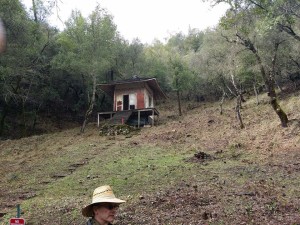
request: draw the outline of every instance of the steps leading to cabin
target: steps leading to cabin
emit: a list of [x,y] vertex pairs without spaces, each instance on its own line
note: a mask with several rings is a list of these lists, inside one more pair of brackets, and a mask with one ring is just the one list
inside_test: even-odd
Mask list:
[[132,111],[118,111],[118,113],[117,111],[111,119],[110,118],[109,124],[125,124],[131,115],[132,113]]

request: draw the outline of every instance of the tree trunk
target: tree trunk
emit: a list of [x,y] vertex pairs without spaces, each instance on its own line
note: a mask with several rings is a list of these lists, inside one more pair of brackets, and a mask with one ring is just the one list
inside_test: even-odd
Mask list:
[[37,108],[35,108],[33,114],[34,112],[33,117],[32,127],[31,128],[33,133],[35,133],[35,130],[37,122],[38,117],[38,113],[42,104],[43,103],[39,104]]
[[268,95],[270,98],[270,103],[278,116],[281,122],[281,126],[283,127],[287,127],[288,119],[288,118],[285,112],[283,111],[278,102],[276,92],[274,86],[274,81],[273,83],[271,78],[270,80],[269,78],[267,86],[268,90]]
[[26,137],[27,135],[26,115],[25,105],[25,101],[22,101],[22,103],[21,107],[22,107],[21,111],[21,115],[22,119],[21,118],[22,124],[21,122],[22,132],[22,137]]
[[178,82],[178,78],[176,78],[176,83],[177,91],[176,89],[177,96],[178,106],[179,116],[182,116],[181,104],[180,97],[180,92],[178,86],[179,85]]
[[268,78],[267,77],[264,69],[262,64],[259,66],[261,67],[261,71],[263,75],[264,80],[268,90],[268,95],[270,98],[270,103],[278,116],[281,122],[282,127],[287,127],[288,119],[287,115],[286,114],[281,108],[279,104],[277,99],[277,95],[275,89],[275,83],[271,76]]
[[175,91],[177,92],[178,108],[179,116],[182,116],[181,104],[180,97],[180,91],[179,90]]
[[220,115],[224,114],[223,113],[223,107],[222,107],[224,102],[225,96],[226,94],[224,90],[223,89],[223,93],[220,103]]
[[32,0],[32,4],[34,17],[34,21],[37,23],[38,23],[37,12],[37,10],[35,0]]
[[242,129],[246,128],[245,127],[243,123],[240,111],[241,107],[241,101],[242,103],[241,95],[239,95],[237,96],[236,109],[235,107],[236,111],[236,114],[238,119],[240,123],[240,128]]
[[243,129],[244,127],[244,126],[241,115],[241,105],[242,101],[244,101],[242,94],[242,93],[241,89],[238,88],[235,82],[235,77],[232,71],[231,73],[231,81],[233,85],[233,86],[235,89],[236,94],[237,92],[236,101],[237,99],[236,104],[236,109],[235,107],[237,117],[240,123],[240,128]]
[[7,114],[8,116],[9,108],[9,104],[5,103],[3,104],[5,104],[2,112],[0,115],[1,115],[0,120],[0,138],[4,133],[5,121]]
[[282,24],[280,23],[278,23],[279,28],[280,30],[285,32],[293,37],[295,40],[300,41],[300,36],[297,34],[295,32],[292,28],[291,26]]
[[256,87],[256,83],[254,81],[253,86],[253,87],[256,99],[256,105],[259,105],[260,101],[259,103],[258,92]]
[[232,95],[236,97],[237,95],[232,91],[228,85],[226,85],[226,87]]
[[277,80],[275,80],[275,83],[278,89],[279,89],[282,93],[283,89]]
[[94,106],[95,102],[96,88],[96,75],[92,75],[93,77],[93,81],[92,94],[90,102],[89,100],[89,105],[87,111],[86,111],[84,120],[80,131],[82,132],[80,133],[84,133],[85,128],[88,122],[89,117],[92,113]]
[[277,99],[276,98],[272,98],[274,99],[271,99],[271,104],[273,108],[276,112],[280,119],[282,127],[287,127],[288,119],[288,118],[285,112],[283,111],[278,103]]
[[281,122],[282,127],[287,127],[288,119],[288,118],[285,112],[283,111],[278,103],[277,99],[277,95],[275,89],[274,75],[275,69],[274,69],[276,61],[276,54],[278,47],[280,43],[275,43],[275,54],[272,60],[272,64],[273,66],[272,71],[269,76],[267,75],[261,59],[257,51],[257,50],[253,44],[250,40],[243,39],[240,35],[236,34],[238,38],[242,41],[242,44],[254,54],[258,63],[263,79],[268,90],[268,95],[270,98],[270,103],[278,116]]

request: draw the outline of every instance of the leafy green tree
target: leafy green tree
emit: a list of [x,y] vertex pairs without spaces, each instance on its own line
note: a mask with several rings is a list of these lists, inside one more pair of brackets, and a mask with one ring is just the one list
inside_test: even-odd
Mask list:
[[8,115],[20,115],[20,118],[15,119],[15,121],[21,121],[21,125],[23,128],[23,135],[26,135],[27,120],[27,116],[30,112],[32,108],[38,108],[40,104],[36,100],[36,90],[39,90],[39,79],[41,79],[42,59],[49,43],[49,39],[53,33],[46,23],[41,26],[30,19],[22,4],[18,1],[14,0],[10,1],[5,0],[1,2],[0,9],[0,16],[3,20],[6,28],[7,40],[7,49],[5,53],[0,56],[0,77],[1,95],[0,100],[2,103],[2,112],[0,118],[0,133],[3,134],[5,126],[5,120]]
[[114,63],[111,69],[112,74],[113,76],[117,76],[122,79],[128,76],[130,70],[128,54],[128,50],[129,46],[128,41],[127,41],[118,34],[117,35],[115,41],[114,48],[112,54]]
[[189,29],[189,31],[185,41],[186,42],[186,46],[194,52],[200,51],[199,50],[203,42],[204,34],[204,32],[202,32],[196,29]]
[[259,24],[262,31],[267,31],[276,28],[286,33],[295,39],[295,40],[300,41],[300,32],[298,28],[300,21],[300,5],[299,1],[295,0],[283,0],[285,1],[279,0],[272,1],[256,0],[246,0],[240,3],[241,6],[243,4],[254,9],[256,13],[260,15],[261,20]]
[[33,13],[35,23],[42,23],[46,22],[47,18],[52,14],[52,10],[56,3],[56,1],[45,1],[47,2],[40,0],[32,0],[32,5],[31,9]]
[[204,99],[215,100],[221,97],[225,92],[227,96],[233,94],[231,90],[230,84],[230,80],[228,74],[227,57],[230,50],[230,46],[221,36],[221,29],[215,30],[206,30],[203,40],[202,46],[200,50],[191,56],[190,61],[190,65],[193,71],[196,71],[197,76],[194,85],[194,92],[197,96],[197,100]]
[[159,41],[155,41],[151,46],[147,46],[145,47],[143,52],[144,56],[144,64],[142,70],[142,74],[153,77],[157,78],[159,83],[161,87],[164,91],[170,91],[171,89],[170,85],[172,81],[171,77],[168,75],[172,74],[172,71],[169,64],[169,53],[167,49],[164,44]]
[[[286,114],[280,106],[277,99],[277,95],[275,89],[275,80],[274,78],[275,68],[279,47],[283,41],[273,35],[267,35],[276,32],[274,29],[270,30],[267,34],[262,35],[260,38],[260,43],[256,41],[258,36],[256,30],[256,26],[259,22],[260,11],[257,14],[256,8],[251,7],[249,8],[244,6],[243,2],[234,1],[230,1],[231,5],[231,9],[227,11],[226,16],[222,20],[222,24],[225,29],[229,31],[231,30],[231,37],[228,36],[228,34],[224,35],[227,41],[233,44],[238,44],[242,46],[253,54],[259,67],[261,75],[267,88],[269,97],[270,97],[270,102],[274,110],[278,116],[280,120],[283,127],[287,127],[288,119]],[[262,57],[264,56],[261,52],[270,52],[271,48],[272,54],[264,54],[272,57]],[[271,36],[274,39],[270,39]],[[268,65],[268,68],[265,66]]]
[[144,45],[143,47],[143,45],[140,41],[139,39],[134,39],[130,44],[127,49],[129,62],[130,62],[130,67],[129,74],[134,75],[138,75],[140,74],[140,70],[139,66],[141,65],[142,58]]
[[188,50],[187,46],[186,45],[186,36],[181,32],[180,32],[176,34],[171,36],[168,40],[166,46],[167,48],[176,50],[180,55],[184,55],[187,54]]
[[182,92],[187,90],[191,87],[191,83],[193,79],[192,74],[185,62],[181,60],[178,56],[174,55],[170,58],[170,63],[173,73],[172,86],[173,88],[176,92],[178,104],[178,108],[179,116],[182,116],[181,101],[181,96]]
[[80,74],[86,87],[86,105],[87,109],[85,114],[81,132],[83,132],[94,107],[96,98],[96,86],[98,82],[105,79],[105,74],[114,64],[115,57],[112,53],[114,49],[115,40],[117,35],[116,28],[111,16],[103,9],[98,5],[95,10],[87,19],[82,16],[80,12],[76,11],[73,12],[70,19],[66,24],[67,26],[65,31],[61,35],[58,41],[61,45],[61,53],[57,55],[53,63],[57,68],[63,69],[71,73]]

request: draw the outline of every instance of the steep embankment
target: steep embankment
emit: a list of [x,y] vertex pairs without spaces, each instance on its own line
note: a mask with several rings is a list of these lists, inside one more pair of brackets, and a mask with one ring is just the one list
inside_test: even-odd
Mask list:
[[299,93],[285,99],[281,104],[288,114],[290,120],[289,127],[281,129],[279,121],[262,95],[262,105],[256,106],[254,100],[250,99],[243,105],[242,114],[246,128],[241,130],[235,117],[234,102],[226,102],[223,116],[219,112],[218,104],[208,103],[186,103],[183,117],[176,117],[176,105],[170,102],[158,106],[161,114],[159,126],[143,129],[130,135],[100,136],[96,124],[90,124],[83,135],[78,134],[79,128],[56,133],[0,142],[0,171],[2,175],[0,186],[0,212],[3,216],[0,220],[0,224],[6,224],[8,219],[15,214],[15,206],[20,202],[27,224],[82,224],[84,220],[80,213],[81,207],[90,202],[93,189],[103,184],[111,184],[117,195],[128,200],[120,209],[118,224],[275,224],[300,224],[300,174],[300,137],[300,106]]

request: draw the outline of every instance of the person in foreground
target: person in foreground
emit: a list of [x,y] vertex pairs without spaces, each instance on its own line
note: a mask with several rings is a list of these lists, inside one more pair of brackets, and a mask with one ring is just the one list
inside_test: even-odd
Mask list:
[[126,201],[116,198],[110,186],[108,185],[104,185],[106,186],[101,186],[95,189],[93,193],[92,202],[92,203],[82,208],[82,215],[86,217],[90,217],[87,222],[87,225],[111,225],[115,219],[117,211],[119,205],[125,202],[127,202]]

